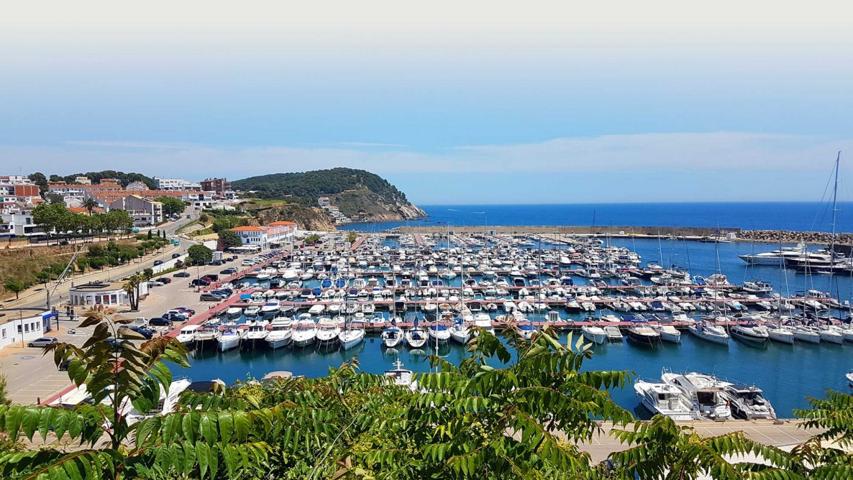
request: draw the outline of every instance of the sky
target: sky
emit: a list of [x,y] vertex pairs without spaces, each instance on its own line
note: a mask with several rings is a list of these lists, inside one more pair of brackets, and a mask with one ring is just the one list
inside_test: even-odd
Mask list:
[[842,150],[842,193],[853,171],[845,157],[853,151],[853,11],[844,1],[741,1],[691,2],[668,0],[585,2],[475,0],[415,2],[385,0],[292,2],[276,1],[129,1],[23,2],[3,7],[0,23],[0,173],[70,173],[106,169],[192,179],[221,175],[234,179],[260,174],[345,166],[370,170],[394,182],[414,202],[424,204],[556,203],[719,201],[816,201],[822,197],[837,151]]

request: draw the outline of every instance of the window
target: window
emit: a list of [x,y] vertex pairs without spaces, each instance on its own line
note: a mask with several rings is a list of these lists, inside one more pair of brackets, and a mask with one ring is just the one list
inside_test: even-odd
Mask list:
[[24,328],[25,333],[29,333],[30,330],[29,325],[30,324],[26,324],[25,323]]
[[18,333],[22,333],[22,325],[18,324],[20,325],[17,325],[17,329]]
[[5,338],[7,337],[7,333],[5,328],[1,330],[0,331],[0,338],[6,339]]

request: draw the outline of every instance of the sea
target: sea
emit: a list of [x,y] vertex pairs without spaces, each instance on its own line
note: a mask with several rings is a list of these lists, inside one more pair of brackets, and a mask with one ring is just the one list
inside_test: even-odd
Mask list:
[[[759,349],[732,340],[727,347],[698,340],[684,332],[681,345],[664,344],[654,350],[639,348],[627,342],[595,346],[592,358],[584,364],[584,369],[610,369],[630,371],[635,379],[658,380],[663,371],[710,373],[731,381],[760,386],[781,417],[793,417],[795,409],[808,407],[808,399],[823,397],[827,389],[850,391],[844,375],[853,368],[853,345],[809,344],[782,345],[774,343]],[[345,228],[371,232],[383,231],[402,225],[583,225],[736,227],[749,229],[830,230],[832,209],[821,203],[716,203],[693,204],[425,206],[428,218],[415,221],[350,225]],[[399,358],[408,369],[426,372],[430,367],[428,355],[437,351],[384,350],[377,336],[369,336],[354,350],[321,352],[313,349],[245,350],[193,352],[190,369],[177,369],[174,375],[198,380],[219,378],[229,383],[262,377],[270,371],[283,370],[310,377],[321,376],[345,361],[357,358],[361,369],[374,373],[386,371]],[[644,261],[687,268],[693,275],[725,274],[733,284],[749,280],[762,280],[772,284],[776,291],[786,295],[813,289],[830,292],[844,302],[853,299],[853,279],[849,276],[806,275],[777,267],[750,267],[739,259],[737,255],[773,250],[778,244],[750,243],[708,243],[662,239],[610,239],[611,244],[627,247],[639,253]],[[615,401],[641,418],[650,415],[639,405],[631,384],[610,391]],[[438,349],[437,354],[457,364],[467,354],[462,347],[450,344]],[[838,232],[850,232],[853,227],[846,204],[839,204],[836,224]],[[580,318],[562,312],[564,318]]]

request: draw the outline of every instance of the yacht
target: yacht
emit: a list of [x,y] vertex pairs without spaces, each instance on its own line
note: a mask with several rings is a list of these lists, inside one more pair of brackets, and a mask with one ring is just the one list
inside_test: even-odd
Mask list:
[[395,348],[403,341],[404,335],[401,329],[395,325],[385,328],[382,332],[381,337],[384,347],[389,348]]
[[660,336],[662,341],[664,341],[677,344],[681,342],[681,332],[672,325],[659,325],[651,327],[658,332]]
[[780,325],[771,325],[767,328],[769,339],[776,342],[783,343],[791,345],[794,344],[795,338],[794,332],[787,327],[783,325],[779,324]]
[[289,345],[292,339],[292,320],[288,318],[275,318],[271,323],[271,329],[265,339],[268,346],[272,349],[277,349]]
[[728,345],[729,336],[722,327],[703,321],[688,326],[688,330],[690,333],[698,338],[714,343],[724,345]]
[[200,329],[200,325],[188,325],[181,328],[176,338],[180,343],[186,346],[191,344],[196,341],[196,332]]
[[609,341],[614,342],[620,342],[623,340],[623,336],[619,328],[615,326],[610,325],[610,326],[603,327],[607,335]]
[[458,319],[450,328],[450,338],[454,341],[460,344],[465,345],[469,340],[471,336],[471,332],[469,329],[461,319]]
[[243,311],[243,309],[239,307],[229,307],[226,312],[227,316],[230,318],[236,318],[242,315]]
[[445,343],[449,340],[450,336],[450,332],[447,326],[440,324],[429,326],[428,330],[428,334],[431,342]]
[[531,322],[527,321],[522,322],[518,323],[518,330],[523,339],[530,340],[533,336],[537,330],[535,326]]
[[311,345],[315,342],[317,330],[315,322],[310,319],[301,319],[294,323],[292,327],[292,334],[291,336],[293,345],[297,347],[305,347]]
[[732,337],[743,342],[755,345],[766,345],[771,337],[768,330],[766,327],[752,323],[738,324],[730,328],[730,333]]
[[250,342],[254,346],[256,342],[265,340],[269,333],[266,328],[269,322],[263,321],[257,321],[250,324],[248,330],[246,330],[243,336],[243,340]]
[[766,265],[781,266],[783,262],[802,257],[806,252],[806,248],[805,244],[799,244],[795,247],[786,247],[768,252],[740,255],[738,256],[745,262],[754,265]]
[[474,326],[482,329],[492,334],[496,333],[492,325],[492,319],[487,313],[481,312],[474,316]]
[[339,337],[341,332],[341,322],[328,318],[322,318],[317,322],[316,341],[322,346],[329,346],[339,341]]
[[635,383],[634,388],[636,394],[645,408],[653,414],[660,414],[671,418],[676,421],[688,421],[698,419],[698,414],[693,408],[693,403],[689,398],[679,387],[665,383],[653,383],[640,380]]
[[243,312],[245,316],[257,316],[260,312],[261,310],[262,309],[258,306],[253,305],[248,307]]
[[728,401],[732,415],[736,418],[748,420],[759,419],[776,419],[775,411],[770,402],[766,400],[761,389],[755,386],[750,386],[727,383],[723,382],[723,395]]
[[409,388],[413,391],[417,389],[417,383],[414,378],[414,374],[411,370],[403,368],[402,362],[398,359],[394,362],[394,368],[385,371],[384,375],[391,380],[394,385]]
[[353,348],[362,342],[365,336],[365,330],[360,328],[350,328],[342,330],[339,334],[338,337],[342,349],[347,350]]
[[219,332],[216,328],[208,325],[202,325],[194,334],[194,341],[197,349],[203,349],[204,346],[209,343],[218,343]]
[[606,342],[608,338],[607,332],[601,327],[592,325],[593,326],[583,326],[581,329],[583,337],[595,344],[602,344]]
[[731,417],[731,410],[728,404],[728,400],[723,394],[723,387],[717,379],[709,375],[693,372],[685,374],[667,373],[662,374],[661,378],[664,383],[679,387],[693,403],[694,407],[702,417],[718,420],[725,420]]
[[824,342],[836,344],[844,344],[844,335],[842,331],[839,327],[832,325],[824,325],[817,328],[820,336],[821,341]]
[[628,339],[640,345],[654,347],[658,346],[661,341],[661,337],[659,333],[647,325],[635,325],[627,328],[626,332]]
[[271,315],[278,312],[280,309],[280,304],[278,300],[272,299],[263,304],[260,310],[261,314],[266,315]]
[[819,332],[812,328],[807,326],[801,325],[796,325],[791,328],[792,331],[796,340],[808,343],[818,344],[821,340],[821,336]]
[[427,333],[424,329],[419,327],[417,325],[407,331],[405,335],[406,342],[409,347],[414,349],[418,349],[423,347],[428,339]]
[[239,346],[241,338],[237,330],[231,329],[227,329],[219,334],[218,341],[220,351],[223,352],[236,348]]

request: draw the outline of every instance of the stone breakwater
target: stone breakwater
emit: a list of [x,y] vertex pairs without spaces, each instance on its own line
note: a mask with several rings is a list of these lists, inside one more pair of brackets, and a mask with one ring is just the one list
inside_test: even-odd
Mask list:
[[[436,234],[445,235],[448,230],[453,234],[505,234],[509,235],[518,234],[547,234],[587,236],[636,237],[668,238],[672,237],[689,240],[705,240],[718,238],[735,241],[771,243],[800,243],[829,245],[832,241],[832,235],[826,232],[787,231],[783,230],[744,230],[737,228],[666,227],[606,226],[419,226],[415,227],[400,227],[394,230],[399,233]],[[853,246],[853,233],[838,233],[834,242],[838,245]]]

